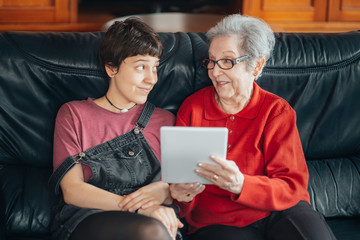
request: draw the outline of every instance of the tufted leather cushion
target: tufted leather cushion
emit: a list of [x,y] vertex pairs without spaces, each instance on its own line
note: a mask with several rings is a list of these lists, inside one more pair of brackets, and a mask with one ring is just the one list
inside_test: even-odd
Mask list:
[[[37,33],[14,32],[0,34],[0,240],[5,234],[13,239],[38,238],[48,238],[51,219],[51,209],[59,199],[48,190],[47,182],[52,170],[52,151],[54,122],[57,111],[62,104],[71,100],[98,97],[104,94],[107,88],[107,83],[103,78],[97,63],[97,50],[102,33]],[[313,207],[327,217],[339,239],[353,239],[360,238],[359,222],[360,208],[360,130],[359,126],[360,112],[358,108],[360,100],[360,32],[333,34],[278,34],[274,53],[258,82],[260,86],[286,99],[295,109],[298,117],[297,122],[310,173],[309,190]],[[159,67],[159,80],[149,97],[150,101],[159,106],[175,113],[183,100],[189,95],[199,89],[212,84],[207,76],[207,71],[201,67],[201,59],[207,57],[208,46],[203,33],[160,33],[166,50]]]

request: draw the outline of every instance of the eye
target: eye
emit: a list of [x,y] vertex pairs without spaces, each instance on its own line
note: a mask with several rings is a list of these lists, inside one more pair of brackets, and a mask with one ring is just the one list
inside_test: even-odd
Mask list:
[[232,63],[232,60],[230,59],[223,59],[224,63]]
[[157,72],[158,70],[158,66],[154,66],[153,69],[154,72]]
[[144,70],[145,66],[144,68],[144,65],[139,65],[141,66],[137,66],[136,69],[139,70]]

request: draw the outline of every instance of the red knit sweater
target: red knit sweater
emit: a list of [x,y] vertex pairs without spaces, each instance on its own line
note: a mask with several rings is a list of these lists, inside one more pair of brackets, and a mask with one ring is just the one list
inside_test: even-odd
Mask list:
[[203,193],[199,194],[191,203],[177,203],[181,209],[180,215],[185,217],[189,225],[190,234],[207,225],[221,224],[242,227],[248,225],[269,215],[271,211],[283,210],[293,206],[301,200],[309,201],[309,195],[307,191],[308,177],[308,172],[296,124],[296,113],[285,100],[262,89],[254,82],[254,94],[248,105],[241,111],[234,115],[223,112],[215,102],[214,87],[207,87],[197,92],[185,100],[178,112],[177,119],[177,126],[227,127],[229,131],[227,159],[235,161],[245,178],[242,191],[239,196],[212,185],[207,185]]

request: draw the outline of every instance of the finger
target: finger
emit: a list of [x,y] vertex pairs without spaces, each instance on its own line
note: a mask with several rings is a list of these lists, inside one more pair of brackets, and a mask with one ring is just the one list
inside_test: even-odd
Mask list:
[[171,230],[171,236],[175,239],[177,232],[177,228],[178,230],[177,226],[171,226],[170,232]]
[[141,198],[143,199],[137,198],[139,199],[134,199],[133,202],[130,202],[122,208],[124,211],[128,211],[132,212],[136,210],[137,209],[138,209],[143,205],[150,201],[152,201],[152,199],[146,198]]
[[200,187],[204,185],[198,182],[197,182],[193,184],[192,189],[194,189],[194,190],[199,188]]
[[228,170],[234,170],[234,167],[237,166],[234,161],[225,159],[215,155],[211,155],[210,158],[212,160],[216,163],[220,165],[223,169]]
[[151,215],[160,221],[167,229],[170,235],[174,238],[176,237],[177,230],[179,226],[183,228],[183,224],[180,222],[179,222],[173,209],[172,208],[164,207],[160,207],[155,213],[155,215]]
[[223,171],[215,172],[213,173],[215,174],[222,178],[224,181],[225,182],[235,183],[237,174],[238,175],[242,175],[242,174],[237,165],[233,160],[229,160],[225,159],[212,155],[211,158],[212,159],[216,162],[220,164],[222,161],[222,165]]
[[195,169],[196,174],[210,181],[216,185],[219,186],[219,175],[213,172],[208,171],[203,169]]
[[191,193],[189,194],[195,195],[199,193],[199,190],[203,189],[205,186],[202,184],[198,182],[194,183],[192,187],[185,192],[187,193]]
[[174,238],[176,237],[177,229],[178,229],[178,225],[177,221],[172,221],[170,225],[171,236]]
[[148,198],[149,199],[145,199],[132,207],[132,209],[136,209],[135,210],[140,208],[142,209],[146,209],[154,206],[159,205],[162,203],[160,202],[156,199],[152,199]]
[[157,205],[157,201],[152,200],[150,201],[149,201],[141,205],[142,210],[143,209],[146,209],[151,207],[155,205]]
[[131,199],[131,200],[130,202],[127,198],[127,201],[123,201],[119,203],[119,207],[124,211],[127,211],[140,201],[142,199]]
[[190,190],[186,192],[186,195],[190,194],[195,195],[196,195],[204,190],[202,189],[205,189],[205,185],[198,182],[194,184],[193,188],[189,189]]
[[156,205],[160,205],[161,204],[158,200],[154,199],[148,199],[148,201],[142,204],[141,208],[144,209],[149,208]]
[[[145,199],[143,199],[143,200],[135,204],[128,209],[128,211],[133,212],[137,211],[135,210],[142,208],[140,209],[145,209],[149,207],[145,207],[143,206],[149,203],[149,202],[153,202],[153,200]],[[151,206],[156,205],[154,204],[148,204]]]
[[202,187],[204,185],[198,182],[196,182],[193,187],[194,191],[195,190]]
[[235,162],[231,160],[227,160],[216,156],[211,156],[211,157],[215,162],[219,164],[220,165],[216,165],[205,163],[198,163],[198,165],[201,169],[205,171],[209,171],[210,173],[209,172],[210,175],[214,174],[225,178],[230,175],[233,174],[235,174],[240,171],[239,170],[238,167]]
[[204,191],[205,187],[205,186],[206,185],[202,184],[201,185],[200,184],[196,190],[196,194],[198,194]]
[[164,218],[165,217],[160,217],[160,219],[158,219],[165,227],[167,230],[169,234],[172,238],[174,238],[171,228],[169,224]]
[[175,213],[173,209],[169,208],[167,209],[167,213],[169,217],[170,223],[170,227],[172,234],[172,235],[175,239],[177,231],[178,227],[178,220]]
[[123,207],[130,203],[131,202],[132,202],[140,195],[136,192],[138,191],[134,192],[128,195],[124,196],[123,200],[122,200],[120,204],[119,202],[119,207]]
[[207,163],[203,163],[201,162],[197,164],[198,167],[204,170],[212,172],[217,172],[217,173],[221,171],[222,171],[223,167],[221,166]]
[[171,216],[170,218],[169,213],[165,207],[161,209],[160,208],[159,216],[160,220],[164,225],[167,229],[172,238],[177,235],[174,235],[173,224],[171,222]]
[[178,191],[187,191],[193,187],[195,183],[180,183],[178,184],[174,184],[174,188]]
[[177,217],[177,224],[178,228],[183,228],[184,226],[184,225]]

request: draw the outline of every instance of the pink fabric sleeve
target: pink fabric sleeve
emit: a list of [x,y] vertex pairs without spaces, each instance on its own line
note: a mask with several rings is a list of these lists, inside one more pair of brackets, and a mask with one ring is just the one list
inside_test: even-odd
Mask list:
[[67,158],[72,155],[75,155],[81,152],[81,146],[79,142],[75,128],[74,120],[72,116],[71,111],[67,104],[64,104],[59,110],[56,119],[54,135],[54,139],[53,170],[54,170]]

